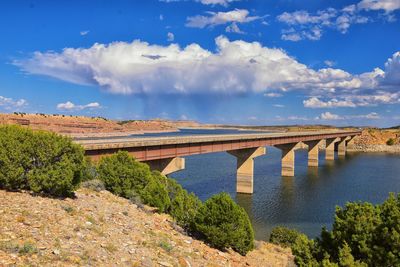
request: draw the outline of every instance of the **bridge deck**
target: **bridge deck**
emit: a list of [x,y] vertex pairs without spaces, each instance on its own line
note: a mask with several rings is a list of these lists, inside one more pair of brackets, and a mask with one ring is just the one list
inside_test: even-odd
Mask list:
[[77,140],[75,141],[83,146],[87,155],[95,157],[114,153],[120,149],[126,150],[133,154],[138,160],[142,161],[199,154],[226,151],[240,149],[296,143],[303,141],[309,141],[341,137],[354,136],[360,134],[360,131],[315,131],[311,132],[270,133],[245,134],[213,135],[177,136],[170,137],[120,138],[107,139],[85,140]]

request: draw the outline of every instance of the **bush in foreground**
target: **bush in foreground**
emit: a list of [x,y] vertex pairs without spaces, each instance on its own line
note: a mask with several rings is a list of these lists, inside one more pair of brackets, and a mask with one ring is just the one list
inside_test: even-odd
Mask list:
[[337,207],[332,231],[323,230],[320,237],[315,240],[309,240],[305,235],[301,235],[297,238],[295,243],[291,246],[296,262],[299,266],[400,266],[400,195],[396,196],[392,193],[385,202],[379,205],[373,205],[370,203],[349,203],[343,208]]
[[270,242],[284,247],[289,247],[293,245],[296,241],[297,238],[301,233],[293,229],[291,229],[284,227],[275,227],[272,231],[270,237]]
[[83,150],[79,145],[73,144],[70,139],[53,133],[41,131],[35,131],[17,126],[0,126],[0,187],[9,190],[31,190],[37,193],[45,193],[54,196],[70,196],[78,186],[82,178],[84,163],[84,154]]
[[130,198],[136,195],[142,196],[143,190],[152,178],[150,169],[148,165],[138,162],[125,151],[121,151],[111,156],[101,158],[98,167],[98,178],[103,181],[107,190],[119,196]]
[[177,222],[182,227],[189,231],[194,231],[194,220],[198,210],[202,205],[202,203],[200,199],[192,193],[189,194],[185,189],[174,180],[168,177],[168,192],[171,202],[168,212]]
[[149,205],[157,208],[159,212],[166,213],[170,206],[170,199],[168,194],[167,185],[167,178],[158,171],[153,171],[151,178],[147,185],[144,188],[141,194],[144,202]]
[[199,209],[195,219],[195,229],[204,235],[205,239],[213,246],[219,249],[231,248],[243,255],[254,248],[254,233],[248,217],[244,209],[236,204],[227,193],[220,193],[205,201],[204,205]]

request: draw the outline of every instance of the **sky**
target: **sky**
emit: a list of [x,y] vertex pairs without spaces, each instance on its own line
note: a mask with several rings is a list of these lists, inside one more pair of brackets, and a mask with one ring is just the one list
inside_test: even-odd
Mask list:
[[400,124],[400,0],[197,0],[106,0],[90,1],[5,0],[0,2],[0,112],[17,112],[96,116],[120,120],[161,118],[168,119],[194,120],[206,123],[259,125],[319,124],[387,127]]

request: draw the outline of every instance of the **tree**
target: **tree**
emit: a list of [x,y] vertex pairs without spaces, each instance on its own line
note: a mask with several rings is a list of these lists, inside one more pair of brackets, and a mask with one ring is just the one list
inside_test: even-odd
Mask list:
[[130,198],[136,195],[142,196],[143,190],[152,178],[152,174],[148,165],[138,162],[125,151],[121,151],[111,156],[102,158],[99,163],[98,168],[98,173],[99,179],[103,181],[107,190],[115,194],[126,198]]
[[213,196],[205,202],[198,212],[195,221],[195,226],[196,230],[203,234],[206,240],[213,246],[219,249],[225,249],[230,247],[244,256],[249,251],[254,248],[254,233],[249,219],[244,209],[236,204],[227,193],[221,193]]
[[168,212],[177,222],[181,226],[186,229],[190,231],[194,231],[194,220],[199,209],[202,206],[202,202],[192,193],[189,194],[185,189],[174,180],[170,178],[167,178],[167,182],[168,192],[171,202]]
[[84,153],[82,147],[73,143],[71,139],[57,134],[43,131],[33,131],[27,128],[23,128],[19,126],[0,126],[0,187],[9,190],[17,190],[24,189],[39,193],[44,193],[56,196],[70,196],[79,185],[82,177],[84,166]]

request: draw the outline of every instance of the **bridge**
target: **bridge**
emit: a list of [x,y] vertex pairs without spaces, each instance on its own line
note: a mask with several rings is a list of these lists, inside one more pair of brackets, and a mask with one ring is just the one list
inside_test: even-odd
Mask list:
[[75,140],[85,148],[85,154],[95,160],[115,153],[120,150],[126,151],[140,161],[149,164],[150,168],[158,170],[166,175],[186,168],[184,156],[226,151],[237,158],[237,193],[253,194],[254,158],[266,154],[266,146],[275,146],[282,151],[281,161],[282,171],[282,176],[294,176],[295,151],[299,144],[304,142],[308,147],[308,167],[318,167],[320,146],[325,143],[325,159],[331,161],[335,159],[335,150],[339,156],[345,156],[348,143],[356,136],[361,134],[361,131],[331,131],[324,131],[279,133],[236,134],[222,135],[209,135],[137,138],[120,138],[89,140]]

